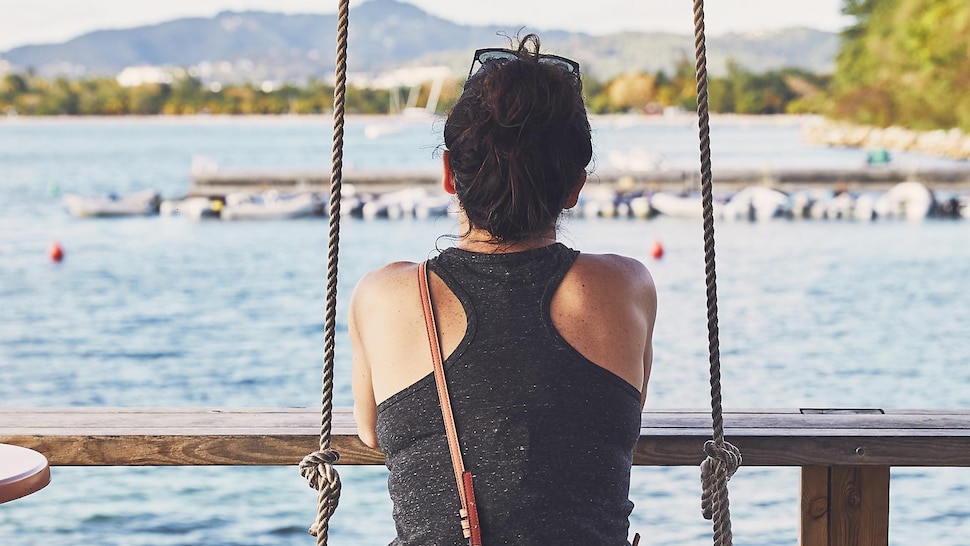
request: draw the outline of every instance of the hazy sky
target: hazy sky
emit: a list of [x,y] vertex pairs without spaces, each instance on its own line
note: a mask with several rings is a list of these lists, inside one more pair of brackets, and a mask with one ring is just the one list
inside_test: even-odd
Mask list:
[[[118,0],[0,0],[0,51],[27,44],[61,42],[92,30],[133,27],[188,16],[211,16],[223,10],[260,10],[293,13],[335,13],[338,0],[143,0],[138,2]],[[409,0],[414,4],[437,16],[465,24],[499,24],[515,28],[524,24],[541,29],[575,30],[598,34],[622,30],[659,30],[689,34],[693,29],[692,0],[598,0],[591,2],[560,0],[490,0],[486,1],[452,0]],[[768,30],[794,26],[805,26],[827,30],[839,30],[846,22],[840,11],[843,0],[710,0],[705,10],[707,31],[712,35],[732,31]],[[357,6],[362,0],[352,0],[351,6]]]

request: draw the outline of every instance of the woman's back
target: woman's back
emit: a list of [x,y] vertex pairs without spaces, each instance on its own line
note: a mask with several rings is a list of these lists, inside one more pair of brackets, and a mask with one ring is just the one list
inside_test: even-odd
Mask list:
[[[466,466],[474,475],[485,544],[626,544],[628,516],[633,504],[627,499],[633,446],[639,433],[640,391],[628,382],[584,357],[559,335],[549,314],[553,296],[576,258],[576,253],[559,244],[508,254],[478,254],[450,248],[428,265],[458,298],[468,316],[465,336],[444,363]],[[398,544],[462,544],[455,510],[457,495],[433,378],[427,376],[380,403],[376,430],[391,471],[389,484],[398,530]]]
[[[557,223],[563,210],[576,205],[592,155],[591,131],[583,103],[579,65],[574,60],[539,53],[539,38],[529,34],[515,50],[489,48],[477,50],[464,89],[445,122],[442,185],[460,204],[458,248],[445,250],[429,264],[430,292],[465,466],[473,475],[484,544],[626,544],[630,504],[628,493],[632,454],[652,359],[651,341],[656,309],[656,291],[647,269],[636,260],[613,255],[581,255],[555,242]],[[351,301],[349,327],[353,347],[355,412],[362,441],[385,450],[399,544],[460,544],[459,501],[436,392],[415,263],[397,262],[368,274],[359,283]]]

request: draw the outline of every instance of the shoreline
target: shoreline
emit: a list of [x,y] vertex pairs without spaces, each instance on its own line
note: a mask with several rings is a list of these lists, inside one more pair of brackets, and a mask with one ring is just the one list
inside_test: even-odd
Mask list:
[[933,156],[965,161],[970,160],[970,136],[959,129],[920,131],[893,126],[884,128],[846,123],[823,118],[815,123],[804,125],[804,137],[808,142],[832,147],[913,152],[927,154]]
[[[321,123],[329,128],[333,118],[330,114],[237,115],[191,114],[187,115],[62,116],[0,116],[0,126],[55,125],[89,125],[110,124],[114,125],[137,124],[204,124],[221,125],[244,124],[278,124],[315,125]],[[787,126],[814,123],[824,118],[816,115],[774,114],[769,115],[711,114],[711,124],[768,125],[782,125]],[[590,120],[617,125],[631,124],[642,125],[678,125],[691,124],[696,126],[697,119],[693,112],[688,111],[680,114],[664,115],[621,114],[590,114]],[[389,122],[433,123],[446,119],[443,115],[413,117],[385,114],[348,114],[345,119],[349,122]]]

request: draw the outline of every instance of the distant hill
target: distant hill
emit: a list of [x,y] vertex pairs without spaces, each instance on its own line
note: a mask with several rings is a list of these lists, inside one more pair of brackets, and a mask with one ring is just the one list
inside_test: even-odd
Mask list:
[[[326,79],[333,73],[336,15],[305,14],[301,15],[248,11],[224,12],[210,18],[184,18],[149,26],[92,32],[59,44],[25,45],[0,54],[0,59],[45,76],[115,75],[128,66],[142,65],[194,67],[193,74],[212,81],[257,81],[268,80],[302,82],[310,78]],[[479,47],[508,45],[508,40],[499,34],[527,33],[529,29],[460,25],[434,16],[410,4],[393,0],[368,0],[352,10],[350,32],[350,71],[357,73],[377,73],[406,66],[446,65],[461,77],[469,62],[469,52]],[[539,32],[545,49],[578,59],[588,73],[604,79],[628,70],[671,70],[678,60],[693,57],[693,38],[686,34],[646,33],[622,33],[604,36],[549,30]],[[722,73],[729,58],[757,72],[784,67],[797,67],[816,72],[832,72],[839,41],[836,34],[808,29],[791,29],[758,35],[732,34],[708,38],[710,72]],[[692,22],[686,20],[684,28],[691,29]]]

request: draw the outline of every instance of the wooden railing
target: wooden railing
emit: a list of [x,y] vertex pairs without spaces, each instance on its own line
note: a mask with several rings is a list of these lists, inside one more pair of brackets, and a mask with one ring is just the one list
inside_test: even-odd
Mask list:
[[[914,410],[790,409],[724,411],[727,439],[742,450],[745,466],[796,466],[802,468],[800,543],[806,546],[884,545],[888,543],[890,466],[970,467],[970,410]],[[317,409],[253,408],[209,409],[187,408],[0,408],[0,442],[32,448],[46,455],[52,465],[85,466],[297,465],[303,456],[317,449],[320,416]],[[643,412],[640,439],[634,451],[634,464],[661,466],[698,465],[704,456],[701,447],[710,436],[710,415],[698,410],[654,410]],[[350,408],[335,409],[332,444],[341,454],[340,464],[363,465],[383,464],[383,454],[360,443]]]

